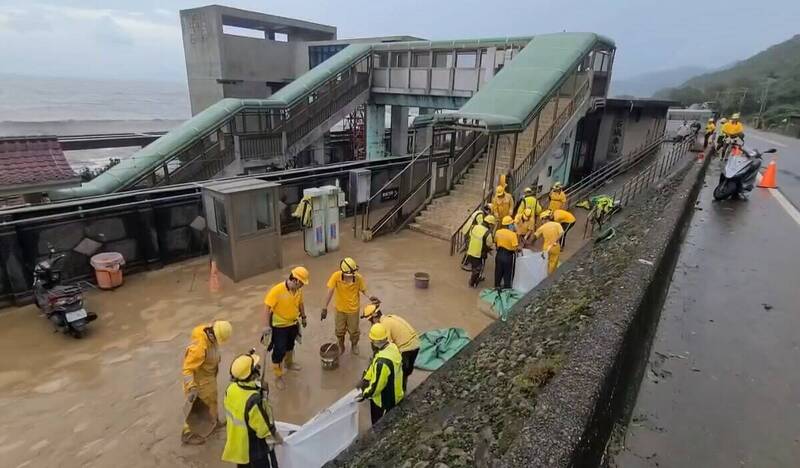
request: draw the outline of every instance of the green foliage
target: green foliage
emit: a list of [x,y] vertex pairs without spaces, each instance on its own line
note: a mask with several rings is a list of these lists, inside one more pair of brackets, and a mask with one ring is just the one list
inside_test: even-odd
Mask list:
[[747,117],[754,117],[761,107],[765,88],[769,85],[769,90],[765,105],[764,119],[767,126],[777,125],[790,115],[800,113],[800,34],[786,41],[775,45],[726,69],[701,75],[690,79],[682,87],[665,89],[655,93],[657,97],[675,100],[685,105],[710,101],[715,103],[715,108],[725,116],[735,112],[740,112]]

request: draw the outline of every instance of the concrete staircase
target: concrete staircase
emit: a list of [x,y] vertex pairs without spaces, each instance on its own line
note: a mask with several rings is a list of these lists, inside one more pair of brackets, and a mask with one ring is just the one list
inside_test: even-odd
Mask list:
[[[484,153],[453,188],[448,195],[433,200],[415,219],[409,226],[410,229],[438,238],[449,241],[452,235],[461,225],[483,198],[483,186],[486,175],[488,155]],[[508,171],[509,159],[498,156],[498,160],[495,173],[499,174]]]

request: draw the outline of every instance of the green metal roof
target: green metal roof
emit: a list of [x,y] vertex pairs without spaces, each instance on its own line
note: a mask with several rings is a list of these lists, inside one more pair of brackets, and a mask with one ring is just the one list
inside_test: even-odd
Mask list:
[[612,40],[593,33],[556,33],[535,36],[521,52],[495,76],[458,111],[453,113],[422,116],[415,120],[415,125],[431,123],[451,123],[462,118],[477,120],[490,131],[499,132],[523,131],[528,123],[528,119],[546,103],[546,98],[560,83],[581,58],[599,44],[609,47],[615,46]]

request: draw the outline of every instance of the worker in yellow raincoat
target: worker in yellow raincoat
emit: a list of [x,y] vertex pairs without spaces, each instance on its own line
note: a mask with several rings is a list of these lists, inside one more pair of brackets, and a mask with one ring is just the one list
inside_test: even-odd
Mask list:
[[544,223],[536,231],[534,235],[536,239],[543,238],[542,256],[547,255],[548,265],[548,275],[554,272],[558,265],[558,261],[561,250],[559,242],[564,232],[562,226],[553,220],[553,215],[551,210],[545,210],[540,216]]
[[[185,352],[182,368],[184,394],[189,405],[197,398],[207,405],[214,421],[218,421],[217,390],[217,384],[216,377],[218,372],[220,357],[218,346],[226,342],[231,337],[232,329],[230,322],[222,320],[216,320],[210,323],[200,324],[191,331],[191,342]],[[192,432],[188,425],[184,424],[182,435],[182,442],[186,444],[201,444],[206,441],[203,437]]]
[[534,215],[538,216],[541,212],[543,208],[536,197],[534,192],[531,187],[526,187],[523,192],[523,196],[518,203],[515,211],[516,215],[518,215],[527,209],[530,209]]
[[561,182],[555,182],[552,187],[549,193],[549,200],[548,209],[551,210],[565,209],[567,205],[567,198],[562,186]]
[[514,204],[512,195],[506,192],[504,185],[498,185],[491,203],[492,209],[492,213],[496,219],[501,220],[506,216],[511,216]]
[[535,230],[535,219],[533,211],[527,207],[522,212],[518,213],[514,221],[515,230],[519,238],[520,243],[524,247],[531,242],[531,239]]

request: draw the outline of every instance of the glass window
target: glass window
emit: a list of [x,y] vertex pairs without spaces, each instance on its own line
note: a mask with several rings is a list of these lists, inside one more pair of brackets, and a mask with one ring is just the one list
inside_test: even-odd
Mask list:
[[376,53],[373,57],[374,65],[377,68],[387,68],[389,65],[389,54],[386,52]]
[[477,68],[477,56],[476,52],[457,52],[456,68]]
[[217,232],[222,233],[220,234],[228,235],[228,231],[227,220],[224,203],[223,201],[214,197],[213,202],[215,218],[217,228]]
[[433,59],[434,64],[433,66],[437,68],[448,68],[452,67],[453,56],[451,52],[434,52]]
[[256,230],[261,230],[270,229],[274,227],[273,213],[272,193],[267,192],[251,194],[251,202],[253,206],[253,211],[255,214]]
[[392,53],[392,61],[393,59],[392,67],[405,68],[409,67],[409,54],[406,52],[402,52],[398,53]]
[[413,52],[412,65],[414,67],[427,68],[431,66],[430,53],[428,52]]

